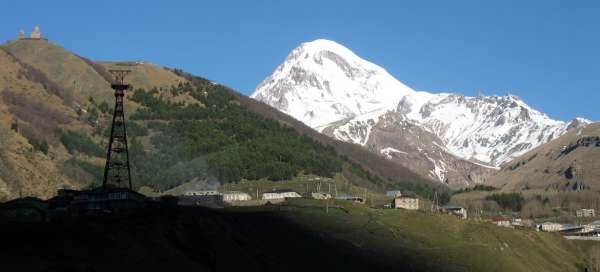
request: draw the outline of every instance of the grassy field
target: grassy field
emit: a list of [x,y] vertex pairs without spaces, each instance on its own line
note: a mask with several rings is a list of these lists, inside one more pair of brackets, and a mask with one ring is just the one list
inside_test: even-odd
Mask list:
[[299,199],[282,204],[257,207],[236,207],[217,209],[159,206],[122,217],[91,219],[79,222],[1,226],[4,234],[3,245],[0,249],[0,261],[8,271],[16,267],[21,271],[108,271],[116,267],[138,271],[405,271],[582,271],[588,263],[587,256],[594,244],[569,241],[553,234],[505,229],[488,224],[463,221],[451,216],[412,211],[374,209],[364,205],[341,201],[331,201],[327,209],[323,201]]
[[538,222],[550,221],[566,223],[588,223],[599,219],[600,217],[590,218],[576,218],[576,210],[584,208],[600,210],[600,192],[590,190],[578,191],[545,190],[537,189],[521,191],[520,194],[524,200],[520,211],[514,212],[508,212],[497,205],[491,205],[493,201],[485,200],[488,195],[504,193],[500,191],[475,191],[459,193],[452,196],[451,202],[468,208],[470,213],[474,215],[481,215],[486,218],[502,213],[508,213],[525,218],[531,218]]
[[419,211],[405,211],[389,209],[372,209],[365,206],[336,201],[337,209],[330,209],[327,214],[322,205],[313,201],[299,200],[279,208],[286,210],[284,215],[299,224],[307,225],[314,231],[333,236],[337,239],[349,241],[358,248],[378,252],[383,257],[395,258],[399,256],[404,256],[413,259],[413,263],[425,264],[432,269],[442,269],[448,271],[577,271],[582,270],[584,251],[574,242],[567,241],[556,235],[531,231],[519,231],[497,227],[488,223],[477,223],[460,220],[452,216],[432,214]]

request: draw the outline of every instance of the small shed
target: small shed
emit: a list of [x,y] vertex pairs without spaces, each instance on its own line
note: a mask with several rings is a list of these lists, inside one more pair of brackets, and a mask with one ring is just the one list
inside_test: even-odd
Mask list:
[[461,206],[455,205],[446,205],[442,207],[442,209],[443,211],[453,215],[457,216],[462,219],[467,219],[467,209]]
[[326,193],[314,192],[311,195],[313,199],[317,199],[322,200],[330,199],[332,198],[331,194]]

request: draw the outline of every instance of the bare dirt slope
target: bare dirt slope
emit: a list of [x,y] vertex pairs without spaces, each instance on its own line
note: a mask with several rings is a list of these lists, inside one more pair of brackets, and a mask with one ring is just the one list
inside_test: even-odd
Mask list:
[[[102,102],[106,102],[112,107],[113,97],[109,81],[111,77],[108,71],[118,64],[100,64],[76,55],[53,43],[43,40],[19,40],[0,45],[0,200],[24,196],[35,196],[45,198],[53,196],[58,188],[79,188],[89,185],[89,174],[67,163],[73,158],[89,162],[101,168],[101,159],[79,154],[70,154],[61,143],[59,130],[77,132],[84,135],[89,135],[101,145],[102,137],[98,134],[106,124],[104,115],[100,114],[98,122],[93,122],[88,111]],[[136,63],[125,68],[132,70],[131,79],[137,88],[163,88],[186,80],[169,70],[149,63]],[[41,151],[33,145],[47,143],[47,151]],[[135,103],[128,101],[126,106],[130,111],[138,107]]]
[[568,190],[587,189],[600,189],[600,123],[594,123],[584,128],[576,129],[554,140],[531,151],[504,166],[502,170],[490,180],[490,184],[511,191],[517,191],[525,189],[564,189]]

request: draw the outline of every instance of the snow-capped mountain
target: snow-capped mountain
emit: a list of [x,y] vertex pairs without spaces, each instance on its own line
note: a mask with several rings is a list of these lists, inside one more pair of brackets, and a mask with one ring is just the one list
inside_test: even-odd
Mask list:
[[532,149],[562,135],[572,128],[587,125],[590,121],[578,118],[570,122],[557,121],[530,107],[523,101],[514,95],[498,96],[484,96],[470,97],[454,94],[447,94],[427,95],[429,99],[423,99],[424,94],[404,96],[396,110],[410,119],[417,121],[443,139],[450,152],[462,158],[473,160],[497,166],[522,155]]
[[392,109],[403,96],[415,92],[397,80],[380,67],[360,58],[351,51],[343,46],[332,41],[324,40],[317,40],[312,42],[302,44],[291,52],[283,64],[278,67],[273,74],[265,79],[257,88],[255,92],[251,97],[264,102],[290,115],[314,128],[322,126],[346,118],[350,118],[380,109]]
[[[591,122],[582,118],[569,122],[557,121],[534,109],[514,95],[469,97],[457,94],[418,92],[408,87],[393,77],[384,69],[359,57],[344,46],[328,40],[317,40],[302,44],[291,52],[283,63],[259,85],[251,97],[277,108],[323,133],[341,140],[358,144],[391,159],[395,157],[403,164],[408,164],[409,152],[398,148],[406,145],[407,141],[391,141],[388,131],[395,131],[398,138],[407,139],[407,135],[399,132],[410,126],[414,135],[411,146],[420,156],[427,168],[420,171],[435,179],[447,182],[447,174],[462,169],[458,183],[482,182],[484,178],[474,179],[470,171],[462,171],[476,164],[487,169],[496,167],[517,157],[534,148],[566,133],[569,129],[586,125]],[[465,165],[456,165],[461,159]],[[384,133],[386,141],[380,140]]]

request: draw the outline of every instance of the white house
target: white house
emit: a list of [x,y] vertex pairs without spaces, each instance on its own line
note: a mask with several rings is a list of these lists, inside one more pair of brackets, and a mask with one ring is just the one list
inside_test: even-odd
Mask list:
[[540,230],[547,232],[558,232],[563,230],[564,229],[564,225],[559,223],[549,222],[545,222],[540,225]]
[[207,190],[205,191],[188,191],[184,192],[183,196],[208,196],[217,195],[221,194],[217,191],[213,190]]
[[232,192],[222,193],[223,201],[226,202],[243,201],[247,201],[252,199],[250,195],[246,193],[237,191],[230,191]]
[[576,216],[579,217],[594,217],[595,215],[595,209],[580,209],[576,211]]
[[498,216],[492,219],[492,223],[498,226],[503,227],[511,228],[512,227],[510,218],[509,218],[502,216]]
[[265,200],[285,199],[288,198],[298,198],[302,197],[301,195],[294,191],[289,189],[282,189],[278,190],[274,190],[270,192],[264,193],[262,195],[262,199]]
[[326,193],[314,192],[311,194],[312,198],[317,199],[323,200],[327,199],[331,199],[332,198],[331,194]]
[[398,197],[396,198],[395,198],[393,203],[394,208],[399,209],[414,210],[418,210],[419,208],[419,200],[418,198],[408,197]]

